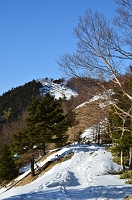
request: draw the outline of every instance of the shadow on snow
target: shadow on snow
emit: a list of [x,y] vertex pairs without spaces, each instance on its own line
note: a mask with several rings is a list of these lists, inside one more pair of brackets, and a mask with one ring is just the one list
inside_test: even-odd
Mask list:
[[86,200],[94,198],[96,199],[105,198],[114,200],[122,199],[126,197],[132,195],[131,186],[127,185],[128,186],[90,186],[84,189],[74,189],[69,187],[61,186],[50,189],[49,190],[45,189],[41,190],[42,191],[30,192],[29,194],[25,194],[13,196],[8,198],[3,198],[6,200],[13,200],[26,199],[39,200],[43,199],[46,200],[57,199],[74,200],[72,199],[81,200]]

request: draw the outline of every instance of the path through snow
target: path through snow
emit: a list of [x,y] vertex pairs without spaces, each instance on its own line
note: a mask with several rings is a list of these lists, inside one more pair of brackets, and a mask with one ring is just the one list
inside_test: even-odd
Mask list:
[[[60,156],[70,152],[75,152],[72,158],[60,164],[55,165],[54,167],[36,180],[29,184],[24,186],[13,188],[6,192],[0,195],[0,199],[6,199],[10,200],[25,199],[40,200],[42,199],[47,200],[51,200],[55,199],[60,200],[87,200],[91,199],[95,200],[123,200],[123,198],[132,194],[132,185],[126,185],[123,180],[119,179],[119,175],[112,175],[113,172],[121,170],[121,167],[112,161],[112,156],[110,152],[108,152],[103,148],[96,146],[91,146],[89,147],[85,145],[79,146],[71,146],[63,148],[58,152]],[[52,154],[52,160],[55,156],[55,154]],[[0,193],[2,193],[3,189],[0,189]]]

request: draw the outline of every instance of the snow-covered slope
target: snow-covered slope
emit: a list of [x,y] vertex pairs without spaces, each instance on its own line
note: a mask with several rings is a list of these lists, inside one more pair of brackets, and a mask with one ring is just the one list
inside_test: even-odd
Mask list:
[[[71,146],[64,147],[57,153],[59,157],[65,156],[69,153],[73,152],[74,154],[71,159],[64,162],[60,164],[57,164],[50,170],[28,185],[11,188],[9,191],[7,188],[0,188],[0,199],[6,199],[10,200],[23,199],[42,200],[40,199],[49,200],[55,199],[60,200],[87,200],[91,199],[95,200],[104,200],[108,199],[111,200],[116,199],[121,200],[125,197],[132,194],[132,185],[125,185],[124,180],[119,179],[119,175],[113,175],[111,174],[121,170],[121,167],[112,161],[111,153],[106,151],[104,147],[100,147],[96,145],[89,146],[83,145],[75,145]],[[56,159],[56,153],[52,153],[44,162]],[[38,163],[42,165],[45,163]]]
[[[121,171],[121,166],[113,162],[113,158],[110,152],[106,151],[105,147],[100,147],[97,145],[93,144],[90,146],[84,144],[80,145],[76,144],[77,145],[71,145],[61,148],[57,153],[55,152],[47,157],[44,161],[38,162],[37,165],[41,167],[49,161],[53,161],[62,157],[66,157],[69,153],[73,153],[72,158],[61,163],[56,164],[48,171],[42,174],[35,180],[25,186],[11,187],[11,189],[9,184],[7,187],[0,188],[0,200],[4,199],[13,200],[25,199],[38,200],[89,200],[123,200],[127,196],[132,195],[132,185],[126,185],[125,180],[121,180],[118,175],[112,175],[117,172]],[[65,96],[69,99],[73,95],[77,95],[77,93],[67,88],[63,85],[53,83],[43,82],[43,88],[41,88],[41,94],[43,95],[47,92],[49,92],[57,98]],[[30,165],[24,168],[26,171],[16,179],[16,182],[21,180],[30,173]],[[82,135],[82,137],[90,137],[93,133],[93,128],[91,128],[86,130]],[[92,101],[98,98],[96,97],[90,100]]]
[[[81,107],[85,106],[85,105],[100,99],[105,100],[108,104],[112,104],[112,102],[109,97],[111,97],[109,96],[113,93],[111,92],[113,91],[109,90],[108,91],[101,94],[101,93],[92,97],[89,101],[84,102],[75,108],[77,109]],[[103,107],[101,108],[105,107],[105,103],[103,101],[100,105],[100,107]]]
[[64,98],[68,100],[72,97],[70,96],[77,96],[78,94],[77,92],[67,87],[66,84],[63,83],[59,84],[51,82],[45,81],[42,82],[43,87],[40,90],[40,92],[42,96],[46,94],[48,92],[52,95],[57,99],[62,98]]

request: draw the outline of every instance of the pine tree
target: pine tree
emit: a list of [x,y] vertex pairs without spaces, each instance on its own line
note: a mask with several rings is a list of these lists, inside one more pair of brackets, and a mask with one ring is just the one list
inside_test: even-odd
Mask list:
[[74,122],[75,118],[74,120],[74,112],[70,111],[67,115],[63,116],[63,118],[60,122],[55,124],[54,127],[54,129],[56,137],[54,140],[54,142],[56,146],[56,147],[60,147],[66,144],[67,140],[68,140],[68,136],[67,133],[68,127],[72,126]]
[[[115,106],[112,106],[111,110],[109,114],[109,119],[110,129],[109,134],[111,135],[113,142],[117,144],[115,148],[115,150],[121,158],[121,164],[124,172],[125,168],[125,164],[129,165],[128,164],[129,160],[129,151],[132,146],[132,115],[131,117],[132,109],[132,104],[129,98],[127,98],[124,94],[123,96],[123,92],[119,90],[115,90],[114,93],[113,97],[116,101],[117,102],[116,105],[125,112],[119,112],[119,110],[117,110]],[[125,81],[124,83],[124,87],[125,91],[127,91],[128,94],[132,94],[132,79],[130,75]],[[125,113],[130,113],[130,116],[126,114]]]
[[6,143],[5,143],[2,148],[0,152],[0,178],[1,180],[5,180],[9,181],[16,177],[18,175],[18,171],[16,167],[16,165],[11,153],[10,145]]
[[26,130],[22,130],[22,131],[12,135],[12,142],[13,140],[12,146],[13,152],[18,154],[20,155],[26,152],[26,150],[29,150],[27,149],[31,147],[34,145],[32,145],[28,136],[28,130],[24,129]]
[[[21,134],[25,134],[25,136],[20,135],[20,136],[23,141],[21,141],[21,145],[19,146],[23,147],[23,144],[27,145],[28,142],[28,147],[31,148],[35,145],[40,149],[43,149],[44,155],[46,152],[46,148],[47,144],[51,143],[55,143],[58,146],[66,144],[68,137],[66,133],[67,130],[70,125],[71,127],[71,113],[66,115],[64,115],[63,110],[61,107],[61,99],[59,100],[53,99],[55,98],[48,93],[41,99],[36,99],[34,98],[28,108],[28,116],[26,120],[27,125],[27,129],[22,132]],[[12,137],[14,141],[14,146],[18,144],[19,138],[20,137],[16,135]],[[27,138],[27,143],[26,141]]]
[[40,103],[37,108],[36,117],[37,115],[38,122],[36,125],[35,129],[37,133],[39,135],[38,139],[40,140],[39,144],[40,148],[43,148],[45,154],[45,151],[46,143],[55,143],[57,147],[58,146],[61,146],[67,143],[68,136],[66,133],[67,130],[70,125],[71,127],[70,117],[69,119],[68,115],[64,115],[61,106],[61,99],[59,100],[55,100],[54,97],[47,93]]

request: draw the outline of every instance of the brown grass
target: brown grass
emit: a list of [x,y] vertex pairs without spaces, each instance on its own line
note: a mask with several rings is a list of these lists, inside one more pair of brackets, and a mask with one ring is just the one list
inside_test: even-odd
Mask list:
[[[69,154],[65,157],[58,159],[54,161],[48,161],[41,169],[41,171],[38,171],[38,169],[35,173],[35,176],[33,177],[31,177],[31,174],[30,174],[21,180],[21,183],[20,181],[17,185],[16,183],[16,186],[23,186],[30,183],[35,180],[39,177],[43,175],[44,173],[48,171],[54,166],[57,164],[61,163],[69,159],[73,156],[73,153],[72,153],[70,154]],[[45,160],[49,154],[48,155],[43,157],[41,161]]]
[[132,200],[132,196],[130,196],[125,198],[123,199],[125,200]]
[[[106,102],[101,99],[102,100],[97,100],[93,102],[87,104],[82,107],[78,107],[80,108],[74,110],[75,112],[77,124],[70,128],[69,127],[68,133],[69,137],[69,141],[70,143],[74,141],[74,139],[77,139],[78,135],[78,134],[80,131],[83,132],[90,127],[97,124],[106,117],[108,116],[109,109],[110,107],[107,102]],[[101,102],[105,103],[106,107],[102,108],[99,106]]]

